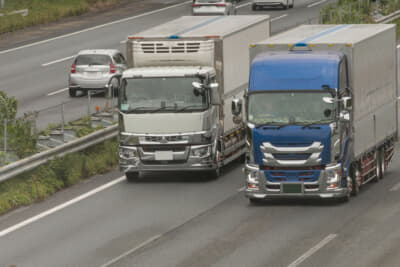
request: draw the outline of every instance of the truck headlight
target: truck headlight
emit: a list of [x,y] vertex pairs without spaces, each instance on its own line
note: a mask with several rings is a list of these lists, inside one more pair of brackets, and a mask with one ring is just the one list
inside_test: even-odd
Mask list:
[[248,189],[252,189],[257,190],[259,189],[259,170],[246,168],[245,170],[246,180],[246,185]]
[[342,172],[341,165],[339,164],[336,165],[327,167],[325,171],[325,176],[328,189],[331,189],[338,188],[340,184],[342,176]]
[[120,146],[119,149],[119,154],[120,158],[125,159],[131,159],[137,157],[137,150],[135,146],[135,148],[131,148],[125,147]]
[[191,149],[191,155],[195,157],[204,158],[210,156],[211,146],[209,145],[205,146],[193,146]]

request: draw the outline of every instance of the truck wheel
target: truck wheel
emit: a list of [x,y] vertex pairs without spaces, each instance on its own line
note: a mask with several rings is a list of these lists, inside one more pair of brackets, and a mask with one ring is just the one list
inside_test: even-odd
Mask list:
[[76,89],[72,88],[69,88],[69,96],[72,97],[76,97]]
[[130,182],[137,182],[139,178],[139,172],[128,172],[126,173],[125,173],[127,181]]
[[283,5],[283,10],[286,10],[287,9],[289,5],[288,1],[287,0],[286,5]]
[[255,11],[258,9],[257,5],[255,4],[252,5],[252,10]]
[[293,0],[292,4],[289,5],[289,8],[293,8],[294,6],[294,0]]
[[341,199],[342,202],[348,202],[350,199],[352,194],[353,188],[353,181],[352,177],[348,176],[347,176],[346,180],[347,184],[347,188],[348,190],[347,194],[343,197]]
[[263,203],[264,201],[263,199],[255,198],[249,198],[249,201],[251,205],[259,205]]
[[208,175],[209,179],[215,180],[216,178],[217,180],[220,175],[220,167],[217,168],[208,172]]

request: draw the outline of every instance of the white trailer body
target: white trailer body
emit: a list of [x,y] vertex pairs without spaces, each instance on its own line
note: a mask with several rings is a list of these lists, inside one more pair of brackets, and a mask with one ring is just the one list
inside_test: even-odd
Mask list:
[[250,53],[251,60],[262,51],[279,51],[286,50],[298,43],[305,43],[314,51],[341,51],[347,56],[349,80],[353,98],[353,107],[352,111],[354,140],[354,155],[357,159],[365,152],[374,148],[381,144],[390,136],[397,135],[398,128],[397,111],[397,78],[395,26],[391,24],[357,24],[353,25],[303,25],[289,31],[281,33],[254,45]]
[[[134,114],[122,112],[121,140],[125,140],[125,136],[133,136],[137,135],[152,136],[156,135],[160,137],[191,135],[187,140],[196,139],[192,136],[208,133],[214,128],[218,131],[215,137],[219,148],[218,162],[203,167],[199,162],[186,163],[181,165],[173,163],[178,156],[173,155],[167,165],[155,160],[149,165],[140,163],[134,164],[121,160],[121,168],[128,173],[135,173],[142,170],[214,170],[225,164],[244,153],[243,125],[234,123],[230,110],[231,98],[242,98],[247,87],[249,68],[249,45],[253,42],[258,42],[270,36],[270,25],[269,16],[185,16],[128,37],[126,54],[129,69],[124,72],[122,80],[137,79],[145,79],[151,77],[194,77],[198,75],[212,78],[207,83],[218,82],[219,103],[211,105],[209,109],[201,112],[177,113],[173,111],[160,113],[154,112]],[[133,145],[140,150],[143,145],[139,143]],[[189,153],[192,142],[188,141]],[[187,90],[194,90],[190,85]],[[159,123],[152,124],[151,120]],[[122,142],[121,146],[127,147]]]

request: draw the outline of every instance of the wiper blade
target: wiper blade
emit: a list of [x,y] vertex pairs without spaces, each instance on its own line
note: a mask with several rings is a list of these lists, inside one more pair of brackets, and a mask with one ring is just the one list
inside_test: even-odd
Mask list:
[[165,106],[166,107],[162,107],[152,110],[150,110],[149,113],[154,113],[159,111],[164,110],[168,108],[169,108],[171,107],[167,107]]
[[196,107],[200,109],[204,107],[200,107],[197,105],[188,105],[190,106],[186,106],[179,109],[176,109],[175,112],[179,112],[187,110],[187,109]]
[[[318,125],[322,123],[325,123],[325,121],[316,121],[316,122],[305,124],[301,127],[303,129],[308,128],[312,128],[313,124],[314,125]],[[314,128],[318,128],[318,129],[321,127],[313,127]]]
[[121,110],[122,113],[130,114],[131,113],[135,113],[135,111],[141,110],[149,107],[137,107],[129,110]]
[[256,129],[257,127],[257,129],[264,126],[276,126],[276,129],[280,129],[288,125],[289,124],[276,124],[279,122],[270,122],[261,124],[255,126]]

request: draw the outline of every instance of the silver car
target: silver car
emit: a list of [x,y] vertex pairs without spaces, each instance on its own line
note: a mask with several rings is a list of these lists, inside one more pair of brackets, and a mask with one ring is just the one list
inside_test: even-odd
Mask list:
[[195,15],[231,15],[236,14],[236,12],[235,5],[236,1],[218,0],[196,0],[193,2],[192,9],[192,14]]
[[[114,77],[121,74],[127,67],[125,58],[118,50],[112,49],[94,49],[92,50],[84,50],[80,51],[74,60],[69,75],[69,94],[72,98],[76,96],[77,91],[87,92],[89,90],[106,90],[108,84],[111,80],[117,83],[117,79],[111,79]],[[114,84],[114,88],[117,88],[118,84]]]
[[267,7],[282,7],[283,9],[292,8],[294,7],[294,0],[252,0],[252,10],[256,10],[260,8]]

